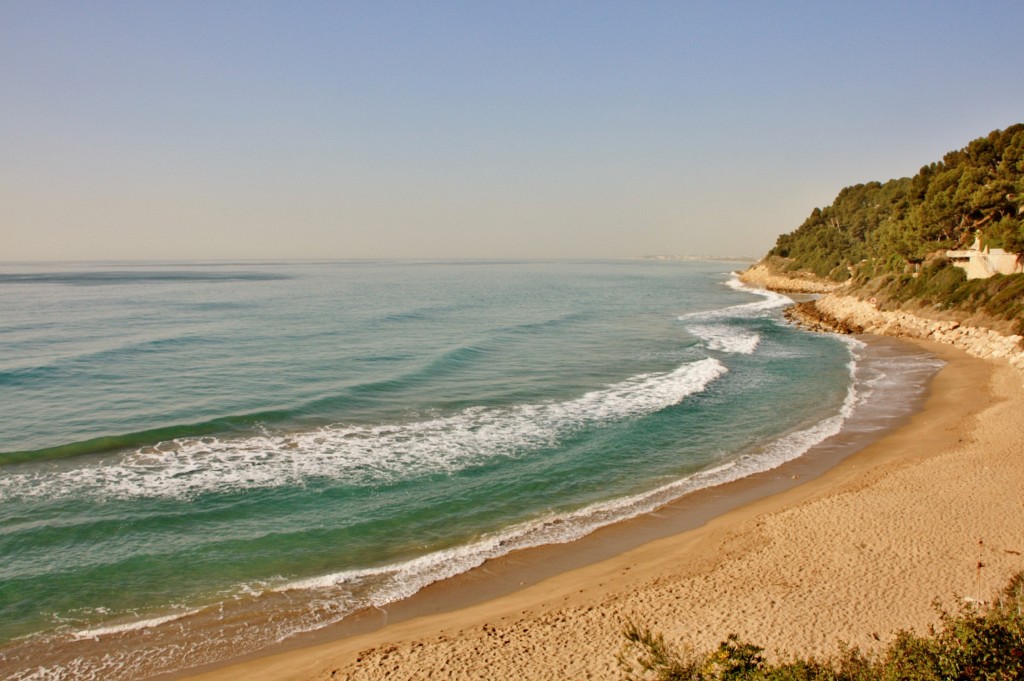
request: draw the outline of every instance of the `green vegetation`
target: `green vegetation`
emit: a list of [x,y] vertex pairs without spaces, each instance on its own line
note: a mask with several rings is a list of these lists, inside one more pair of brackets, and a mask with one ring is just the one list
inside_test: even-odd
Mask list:
[[867,292],[876,291],[895,303],[914,302],[937,309],[960,309],[983,310],[993,317],[1019,321],[1024,320],[1024,275],[996,275],[987,279],[967,280],[963,270],[954,266],[947,259],[936,259],[924,264],[917,277],[907,273],[884,275],[878,278],[862,277],[859,287]]
[[940,611],[941,622],[923,637],[903,630],[888,647],[872,657],[854,648],[844,647],[838,656],[827,659],[793,659],[774,664],[768,663],[761,647],[742,641],[732,634],[712,653],[698,654],[669,646],[661,636],[631,624],[624,630],[627,641],[619,657],[620,667],[628,681],[891,681],[901,680],[924,681],[989,679],[1004,680],[1024,678],[1024,573],[1018,573],[992,603],[986,606],[966,604],[955,614]]
[[941,308],[983,313],[1016,323],[1019,330],[1024,330],[1020,299],[1022,275],[1012,275],[995,284],[966,280],[961,270],[949,267],[943,255],[946,250],[970,247],[977,235],[983,235],[986,245],[1024,255],[1024,124],[1018,124],[970,142],[965,148],[946,154],[942,161],[925,166],[914,177],[856,185],[842,189],[831,206],[815,209],[797,230],[779,237],[767,260],[776,269],[784,271],[806,271],[841,282],[853,277],[853,289],[867,289],[882,300],[915,301]]
[[1024,208],[1024,124],[1018,124],[973,141],[962,150],[947,153],[941,162],[924,166],[915,177],[856,185],[842,189],[831,206],[815,209],[796,231],[780,236],[770,255],[789,259],[791,269],[811,270],[820,276],[843,280],[849,276],[849,268],[867,259],[877,266],[899,272],[907,262],[921,262],[931,252],[969,246],[978,230],[982,230],[989,245],[1013,252],[1024,252],[1024,224],[1021,219]]

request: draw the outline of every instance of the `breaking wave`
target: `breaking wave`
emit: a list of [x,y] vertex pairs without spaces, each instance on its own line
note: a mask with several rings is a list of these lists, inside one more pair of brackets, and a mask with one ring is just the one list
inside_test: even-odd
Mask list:
[[75,465],[62,469],[7,474],[0,481],[0,499],[77,497],[120,498],[156,497],[188,498],[203,494],[304,484],[314,479],[329,479],[355,485],[379,484],[439,473],[452,473],[500,457],[510,457],[556,445],[559,440],[581,429],[655,413],[701,391],[729,370],[717,359],[709,358],[685,364],[670,372],[638,375],[569,401],[519,405],[503,408],[472,407],[452,415],[398,424],[330,426],[303,432],[259,435],[245,438],[187,437],[140,448],[109,461]]

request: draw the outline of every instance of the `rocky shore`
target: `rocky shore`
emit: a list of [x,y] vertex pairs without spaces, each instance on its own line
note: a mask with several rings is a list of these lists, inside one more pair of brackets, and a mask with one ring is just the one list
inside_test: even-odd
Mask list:
[[821,279],[810,274],[801,272],[783,273],[774,270],[764,263],[758,263],[744,271],[741,275],[741,279],[749,285],[784,293],[803,293],[820,294],[840,290],[844,286],[838,283]]
[[[800,292],[824,293],[818,299],[796,303],[786,311],[787,318],[811,330],[824,332],[863,333],[927,340],[950,345],[981,359],[1004,359],[1019,371],[1024,373],[1024,338],[1019,335],[1006,335],[990,329],[965,324],[957,321],[932,319],[904,310],[881,310],[874,302],[843,293],[842,285],[819,281],[816,290],[813,278],[806,276],[798,278],[775,274],[765,265],[759,264],[744,272],[740,277],[745,283],[785,293]],[[796,284],[806,285],[798,290]]]

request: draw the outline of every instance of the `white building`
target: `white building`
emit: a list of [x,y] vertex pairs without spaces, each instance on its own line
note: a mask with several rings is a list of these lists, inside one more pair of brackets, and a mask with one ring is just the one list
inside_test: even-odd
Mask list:
[[956,267],[960,267],[965,270],[968,279],[988,278],[996,274],[1008,274],[1021,273],[1024,269],[1017,255],[998,248],[991,249],[983,244],[979,234],[970,249],[964,250],[950,250],[945,253]]

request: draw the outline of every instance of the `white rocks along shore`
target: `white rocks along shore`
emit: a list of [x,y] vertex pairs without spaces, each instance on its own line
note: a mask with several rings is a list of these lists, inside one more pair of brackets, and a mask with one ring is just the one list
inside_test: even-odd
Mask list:
[[851,296],[832,293],[823,296],[815,301],[815,306],[823,314],[874,334],[930,340],[954,346],[973,356],[985,359],[1004,359],[1019,370],[1024,371],[1024,351],[1021,346],[1022,337],[1018,335],[1005,335],[994,330],[962,324],[956,321],[946,321],[927,318],[902,310],[879,310],[873,303]]

